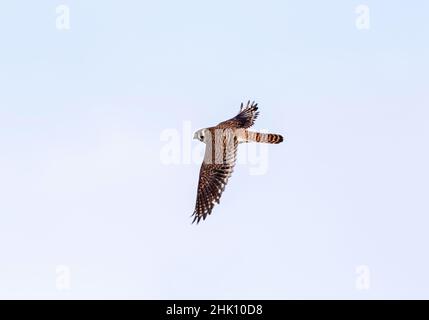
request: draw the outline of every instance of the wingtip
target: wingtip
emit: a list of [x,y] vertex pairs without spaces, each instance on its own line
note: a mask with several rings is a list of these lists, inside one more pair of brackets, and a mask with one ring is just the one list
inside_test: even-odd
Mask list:
[[192,223],[190,224],[194,224],[198,225],[200,223],[201,219],[204,221],[208,215],[209,214],[197,214],[199,213],[195,211],[191,216],[191,217],[193,216],[194,217]]
[[198,225],[199,221],[200,221],[200,217],[198,217],[195,213],[194,218],[191,224],[194,225],[192,224]]
[[258,109],[258,103],[257,103],[254,101],[251,102],[249,99],[248,101],[245,105],[243,102],[241,102],[240,107],[240,112],[244,111],[245,110],[249,110],[249,109],[253,111],[257,111]]

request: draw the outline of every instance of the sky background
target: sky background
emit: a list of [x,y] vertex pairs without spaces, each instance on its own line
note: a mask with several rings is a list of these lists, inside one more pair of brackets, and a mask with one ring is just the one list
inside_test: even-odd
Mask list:
[[[352,299],[403,298],[429,298],[429,202],[429,150],[429,75],[429,4],[423,1],[322,1],[86,1],[82,0],[33,2],[19,0],[0,3],[0,298],[27,298],[260,299],[335,298]],[[285,135],[287,142],[269,148],[268,170],[262,175],[252,175],[245,164],[238,165],[218,206],[203,224],[191,225],[200,165],[196,162],[165,165],[159,155],[167,143],[159,138],[166,129],[175,129],[185,141],[193,137],[184,133],[185,123],[191,123],[193,130],[214,125],[235,115],[242,99],[259,101],[261,114],[254,129],[265,129]],[[64,4],[70,7],[70,30],[56,29],[56,6]],[[357,29],[355,8],[362,3],[370,8],[370,30]],[[367,291],[358,287],[356,268],[363,265],[370,273]],[[70,270],[70,287],[59,287],[58,265]],[[192,141],[193,150],[200,142]]]

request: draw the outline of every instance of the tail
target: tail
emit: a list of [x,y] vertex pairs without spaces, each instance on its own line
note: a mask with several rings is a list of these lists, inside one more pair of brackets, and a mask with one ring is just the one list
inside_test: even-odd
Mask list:
[[274,134],[270,134],[254,132],[246,131],[246,142],[256,142],[261,143],[278,144],[282,142],[284,140],[282,135]]

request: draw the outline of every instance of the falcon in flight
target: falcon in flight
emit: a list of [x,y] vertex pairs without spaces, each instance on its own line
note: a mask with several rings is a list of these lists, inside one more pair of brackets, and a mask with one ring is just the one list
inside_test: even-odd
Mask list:
[[216,126],[199,130],[194,135],[194,139],[197,139],[206,144],[204,159],[200,171],[199,180],[195,210],[193,214],[194,218],[193,222],[199,223],[201,219],[205,220],[211,213],[215,203],[219,204],[220,198],[231,175],[236,161],[237,148],[240,143],[247,143],[251,142],[277,144],[283,142],[283,136],[276,134],[269,134],[253,132],[248,130],[254,123],[259,114],[257,104],[253,103],[249,101],[245,107],[242,102],[240,112],[234,118],[220,123]]

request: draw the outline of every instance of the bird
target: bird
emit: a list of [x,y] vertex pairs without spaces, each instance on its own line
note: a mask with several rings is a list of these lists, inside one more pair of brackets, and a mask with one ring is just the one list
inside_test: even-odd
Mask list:
[[194,218],[192,222],[197,224],[211,214],[215,204],[219,204],[221,196],[233,172],[236,161],[238,145],[242,143],[256,142],[261,143],[278,144],[283,142],[283,136],[279,134],[263,133],[249,131],[248,129],[253,126],[259,115],[258,104],[249,100],[246,105],[241,103],[239,112],[236,116],[213,127],[201,129],[195,132],[193,138],[202,142],[206,145],[203,161],[200,171],[195,209],[192,215]]

